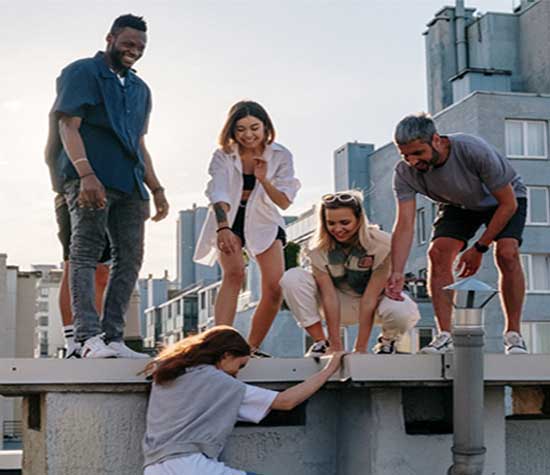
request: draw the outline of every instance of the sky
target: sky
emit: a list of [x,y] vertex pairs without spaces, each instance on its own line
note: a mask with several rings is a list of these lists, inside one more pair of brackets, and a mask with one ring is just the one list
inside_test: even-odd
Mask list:
[[[229,107],[244,98],[258,101],[269,111],[277,131],[277,141],[289,148],[294,156],[296,174],[303,184],[297,199],[284,214],[295,215],[307,210],[322,194],[333,190],[333,151],[344,143],[356,141],[370,143],[378,147],[390,142],[394,125],[406,114],[426,109],[425,57],[423,32],[437,10],[454,0],[174,0],[166,1],[0,0],[0,253],[8,253],[8,264],[27,270],[33,264],[58,264],[61,259],[50,182],[43,155],[47,132],[47,116],[54,99],[54,80],[65,65],[105,48],[105,36],[114,18],[127,12],[144,16],[149,25],[147,50],[135,67],[153,92],[153,110],[146,142],[171,206],[170,215],[160,223],[147,222],[145,254],[141,275],[161,276],[165,270],[175,279],[176,259],[176,223],[178,210],[208,204],[204,195],[208,164]],[[474,7],[481,11],[512,11],[513,0],[466,0],[466,7]]]

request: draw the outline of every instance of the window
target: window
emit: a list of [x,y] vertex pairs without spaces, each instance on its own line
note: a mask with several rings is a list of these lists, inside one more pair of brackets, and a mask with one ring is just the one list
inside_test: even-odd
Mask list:
[[527,347],[530,353],[550,353],[550,322],[523,322],[521,325],[521,332],[526,342]]
[[550,255],[546,254],[523,254],[521,257],[526,279],[526,288],[528,292],[550,292]]
[[420,245],[426,243],[426,215],[425,208],[418,208],[416,214],[417,214],[416,218],[417,244]]
[[544,187],[533,187],[527,187],[528,195],[527,225],[546,225],[550,224],[549,214],[549,203],[548,188]]
[[43,288],[40,288],[40,296],[43,297],[48,297],[49,293],[49,289],[45,287],[41,287]]
[[546,136],[547,123],[543,121],[511,120],[507,120],[505,129],[506,141],[506,153],[509,158],[528,158],[543,159],[547,158],[547,134]]
[[38,304],[38,311],[41,312],[47,313],[49,309],[49,306],[47,301],[39,301]]

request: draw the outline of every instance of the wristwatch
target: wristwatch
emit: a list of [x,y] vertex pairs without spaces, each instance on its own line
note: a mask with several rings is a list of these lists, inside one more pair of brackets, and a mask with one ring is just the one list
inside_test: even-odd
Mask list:
[[474,244],[474,248],[477,249],[475,250],[482,254],[486,253],[489,249],[489,246],[482,244],[479,241]]

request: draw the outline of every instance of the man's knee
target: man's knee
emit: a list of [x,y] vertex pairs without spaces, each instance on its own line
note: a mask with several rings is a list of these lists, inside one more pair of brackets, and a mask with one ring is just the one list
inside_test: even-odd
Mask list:
[[521,265],[520,260],[519,249],[516,241],[512,242],[505,243],[497,243],[496,254],[496,258],[497,264],[501,272],[516,272]]
[[458,253],[461,243],[453,241],[449,242],[438,239],[433,241],[428,251],[428,257],[429,259],[431,272],[439,273],[440,272],[444,272],[452,270],[452,264]]

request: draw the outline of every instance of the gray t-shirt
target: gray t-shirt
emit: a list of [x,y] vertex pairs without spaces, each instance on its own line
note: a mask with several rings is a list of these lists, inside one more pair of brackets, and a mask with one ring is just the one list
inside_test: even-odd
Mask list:
[[449,157],[443,165],[437,168],[433,168],[426,172],[420,172],[403,161],[398,162],[395,167],[393,181],[394,193],[399,201],[407,201],[415,198],[416,192],[424,195],[436,202],[449,204],[471,210],[483,210],[497,206],[498,202],[491,193],[508,184],[512,185],[517,198],[526,197],[526,189],[521,178],[506,159],[492,146],[482,139],[472,135],[459,133],[447,135],[451,145]]

